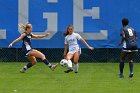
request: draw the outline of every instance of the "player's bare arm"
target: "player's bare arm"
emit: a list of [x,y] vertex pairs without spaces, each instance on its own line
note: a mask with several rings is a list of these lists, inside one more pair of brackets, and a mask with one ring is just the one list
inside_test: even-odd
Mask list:
[[64,54],[63,55],[65,59],[66,57],[66,53],[68,48],[68,44],[65,44],[64,49]]
[[82,38],[80,39],[82,42],[83,43],[91,50],[95,49],[94,48],[88,45],[86,41]]
[[49,35],[49,33],[44,34],[46,35],[38,35],[32,34],[32,38],[42,38],[50,36]]
[[121,41],[119,42],[119,46],[122,45],[125,40],[125,37],[122,37]]
[[21,33],[21,36],[13,41],[8,47],[11,47],[16,43],[23,39],[26,35],[24,32],[22,35]]

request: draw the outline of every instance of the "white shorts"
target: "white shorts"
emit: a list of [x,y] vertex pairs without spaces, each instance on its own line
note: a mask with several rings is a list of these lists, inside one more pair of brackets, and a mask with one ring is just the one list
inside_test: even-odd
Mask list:
[[76,54],[74,53],[79,52],[81,55],[81,48],[77,47],[79,48],[75,47],[77,48],[73,48],[69,50],[68,54]]
[[138,50],[132,50],[122,49],[123,52],[138,52]]

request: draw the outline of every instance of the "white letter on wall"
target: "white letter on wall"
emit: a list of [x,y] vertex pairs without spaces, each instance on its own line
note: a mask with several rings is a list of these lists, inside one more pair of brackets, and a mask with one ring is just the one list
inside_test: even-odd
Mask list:
[[73,15],[74,19],[74,28],[76,32],[79,32],[82,37],[87,40],[106,40],[107,38],[107,30],[99,30],[101,31],[97,33],[93,32],[95,33],[84,33],[83,29],[84,25],[83,27],[84,21],[84,17],[92,17],[92,19],[98,19],[100,18],[99,14],[100,10],[99,7],[92,7],[92,9],[84,9],[83,4],[84,6],[83,1],[84,0],[73,0],[74,4],[73,3],[74,11]]
[[4,29],[0,29],[0,39],[6,39],[6,30]]
[[[47,19],[48,21],[47,22],[49,23],[46,23],[48,29],[47,29],[43,32],[32,32],[35,34],[45,34],[49,32],[51,34],[46,38],[42,38],[45,39],[50,39],[54,36],[57,31],[57,25],[58,21],[57,23],[58,18],[57,13],[43,13],[43,18]],[[29,13],[29,0],[18,0],[18,23],[23,23],[24,25],[27,21],[28,22],[29,17],[28,19]],[[59,1],[55,0],[51,0],[53,1],[49,0],[47,1],[50,3],[56,3]],[[20,34],[21,33],[23,32],[19,30]]]

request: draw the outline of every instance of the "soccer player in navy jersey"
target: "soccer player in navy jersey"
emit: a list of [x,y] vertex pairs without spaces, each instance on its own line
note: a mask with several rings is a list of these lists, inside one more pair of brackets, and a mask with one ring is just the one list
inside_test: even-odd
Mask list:
[[120,45],[124,44],[123,45],[123,46],[120,56],[120,62],[119,67],[120,71],[119,78],[124,78],[123,72],[124,66],[124,62],[127,55],[128,58],[130,71],[129,78],[132,78],[133,76],[133,59],[135,52],[139,51],[138,50],[137,45],[138,47],[137,42],[137,36],[136,32],[132,27],[128,26],[129,22],[130,21],[126,18],[123,18],[122,21],[123,28],[122,26],[121,30],[121,34],[120,34],[122,38],[119,44]]
[[25,26],[21,24],[22,25],[19,25],[21,29],[25,31],[25,32],[22,33],[20,37],[13,41],[9,46],[10,47],[11,47],[16,43],[21,40],[23,41],[22,44],[22,49],[24,54],[28,59],[30,62],[21,69],[20,72],[23,73],[29,68],[36,64],[37,63],[36,58],[40,58],[47,66],[48,64],[48,67],[52,70],[54,70],[56,68],[57,64],[56,65],[52,65],[46,58],[44,54],[37,50],[33,49],[32,50],[31,43],[32,38],[43,38],[48,36],[50,34],[48,33],[44,34],[46,35],[36,35],[32,33],[32,25],[28,23],[25,25]]

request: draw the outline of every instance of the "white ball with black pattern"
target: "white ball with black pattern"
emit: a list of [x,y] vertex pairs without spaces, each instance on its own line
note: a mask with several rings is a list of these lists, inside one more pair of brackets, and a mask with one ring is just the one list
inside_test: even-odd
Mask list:
[[60,65],[63,66],[67,66],[68,61],[66,59],[62,59],[60,62]]

